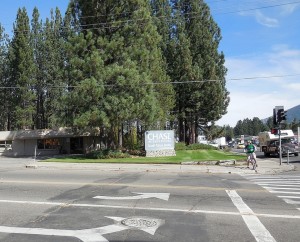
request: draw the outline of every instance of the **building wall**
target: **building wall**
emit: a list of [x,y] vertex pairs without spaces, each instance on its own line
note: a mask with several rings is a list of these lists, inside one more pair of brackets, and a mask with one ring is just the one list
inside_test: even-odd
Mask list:
[[3,156],[17,157],[22,156],[36,156],[51,155],[55,155],[59,154],[60,150],[59,149],[55,149],[43,150],[36,149],[37,141],[37,139],[29,139],[27,140],[14,140],[12,143],[11,148],[1,148],[0,151],[0,155]]
[[[56,149],[37,149],[37,138],[25,139],[17,139],[13,140],[11,145],[4,147],[0,147],[0,156],[9,156],[13,157],[24,156],[42,156],[49,155],[49,156],[61,154],[70,154],[72,153],[70,141],[70,137],[62,137],[58,139],[61,146]],[[100,137],[94,136],[95,137],[85,136],[87,137],[82,137],[83,141],[82,153],[87,153],[94,149],[100,149],[100,141],[101,143]]]

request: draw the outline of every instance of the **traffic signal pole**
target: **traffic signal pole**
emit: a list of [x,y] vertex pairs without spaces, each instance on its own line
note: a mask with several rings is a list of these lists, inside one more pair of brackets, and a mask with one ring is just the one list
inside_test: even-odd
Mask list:
[[279,144],[279,153],[280,165],[282,165],[282,156],[281,133],[281,122],[286,120],[286,111],[284,111],[284,107],[282,106],[276,106],[274,110],[273,108],[273,123],[274,125],[278,125]]
[[279,153],[280,165],[282,165],[282,154],[281,139],[281,126],[279,123],[279,131],[278,129],[279,135]]

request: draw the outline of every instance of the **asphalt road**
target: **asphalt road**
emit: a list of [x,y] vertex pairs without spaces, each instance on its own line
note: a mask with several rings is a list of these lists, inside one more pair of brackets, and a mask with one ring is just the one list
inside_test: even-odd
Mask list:
[[[280,195],[297,197],[300,189],[300,179],[298,175],[248,176],[244,177],[232,174],[158,173],[160,172],[103,172],[87,170],[78,170],[24,169],[16,166],[7,168],[2,164],[0,168],[0,242],[33,242],[37,241],[50,242],[76,242],[80,241],[93,242],[105,241],[116,242],[139,242],[162,241],[170,242],[233,241],[298,241],[300,234],[299,226],[300,218],[299,204],[300,198],[284,198]],[[273,188],[279,184],[288,184],[292,190],[277,190]],[[279,193],[283,191],[289,191],[293,194]]]

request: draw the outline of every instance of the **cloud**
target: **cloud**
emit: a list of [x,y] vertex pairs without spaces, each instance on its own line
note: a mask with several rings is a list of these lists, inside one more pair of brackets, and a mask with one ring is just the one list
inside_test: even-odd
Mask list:
[[285,110],[291,108],[300,104],[300,97],[291,95],[291,93],[285,92],[273,92],[260,94],[255,92],[255,90],[251,91],[244,91],[237,92],[232,92],[230,96],[231,98],[231,102],[228,108],[228,112],[222,119],[217,122],[218,125],[229,125],[233,128],[239,120],[243,120],[247,118],[252,119],[257,116],[260,119],[264,119],[272,116],[273,108],[276,106],[284,106]]
[[[229,125],[234,127],[238,121],[248,118],[252,119],[255,117],[262,119],[270,117],[275,106],[284,106],[286,110],[300,104],[300,81],[300,50],[295,49],[291,49],[286,45],[277,45],[272,48],[270,52],[264,53],[260,55],[254,56],[227,58],[225,64],[228,69],[227,82],[227,88],[230,93],[231,101],[228,108],[228,112],[221,120],[216,123],[219,125]],[[264,78],[250,78],[252,77],[266,77]]]
[[285,5],[281,7],[282,11],[281,9],[281,15],[283,15],[284,16],[289,15],[295,12],[296,9],[299,8],[300,4],[298,3],[296,4],[291,4]]
[[264,26],[272,28],[277,27],[279,26],[279,22],[278,19],[269,17],[262,13],[262,11],[258,10],[254,10],[256,11],[245,12],[241,12],[240,15],[243,16],[253,16],[258,23]]
[[288,90],[289,89],[297,92],[300,92],[300,83],[291,83],[286,86]]
[[261,12],[262,11],[256,10],[254,13],[255,18],[259,24],[260,24],[267,27],[278,27],[279,25],[279,21],[277,19],[268,17]]

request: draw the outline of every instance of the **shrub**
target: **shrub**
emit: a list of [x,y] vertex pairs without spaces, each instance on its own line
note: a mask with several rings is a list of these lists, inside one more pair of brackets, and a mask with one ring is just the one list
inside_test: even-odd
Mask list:
[[186,144],[183,142],[177,142],[179,143],[175,143],[175,150],[186,150]]
[[186,149],[189,150],[197,150],[202,149],[211,150],[215,150],[219,149],[215,147],[214,146],[200,143],[194,143],[196,144],[192,144],[188,145]]
[[107,149],[105,150],[101,150],[93,151],[87,154],[86,157],[90,159],[102,159],[119,158],[128,158],[131,156],[127,153],[122,152],[120,151]]
[[146,154],[147,153],[143,150],[129,150],[128,153],[133,156],[145,156]]

